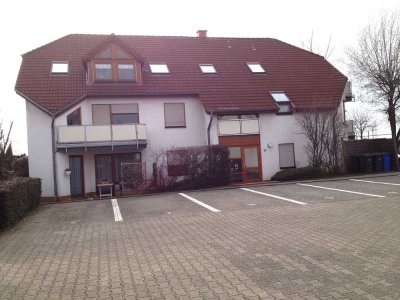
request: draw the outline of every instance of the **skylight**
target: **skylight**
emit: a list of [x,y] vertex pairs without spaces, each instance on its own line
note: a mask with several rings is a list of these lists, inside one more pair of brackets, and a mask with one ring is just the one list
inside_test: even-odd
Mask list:
[[271,96],[273,97],[276,102],[290,102],[290,100],[284,92],[270,92]]
[[68,62],[52,62],[51,73],[54,74],[64,74],[69,72],[69,66]]
[[150,68],[152,73],[164,74],[168,74],[169,72],[169,70],[167,64],[150,64]]
[[278,105],[279,107],[277,114],[291,114],[292,112],[292,105],[290,100],[287,95],[283,92],[270,92],[270,94],[274,99]]
[[216,71],[215,67],[211,64],[202,64],[198,65],[200,66],[202,72],[205,73],[216,73]]
[[266,73],[266,72],[263,67],[262,67],[260,63],[257,63],[247,62],[247,65],[253,73]]

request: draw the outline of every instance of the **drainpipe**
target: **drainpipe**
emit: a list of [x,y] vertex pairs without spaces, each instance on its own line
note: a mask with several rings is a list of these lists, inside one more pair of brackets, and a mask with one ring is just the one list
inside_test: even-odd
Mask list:
[[54,195],[57,202],[59,201],[58,192],[57,177],[57,173],[56,154],[56,149],[55,142],[56,144],[55,137],[55,130],[54,126],[55,118],[53,114],[52,119],[51,127],[52,143],[52,151],[53,171],[53,177],[54,191]]
[[208,144],[209,148],[211,145],[211,141],[210,132],[212,124],[213,116],[213,112],[211,112],[210,115],[210,119],[209,124],[207,130]]
[[212,124],[213,116],[213,112],[211,112],[210,115],[210,120],[207,129],[208,147],[208,152],[209,176],[209,181],[212,177],[211,164],[211,141],[210,132]]

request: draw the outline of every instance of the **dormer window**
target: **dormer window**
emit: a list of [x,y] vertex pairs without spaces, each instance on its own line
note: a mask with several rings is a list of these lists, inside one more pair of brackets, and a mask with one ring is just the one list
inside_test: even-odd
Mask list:
[[65,74],[69,73],[69,63],[67,62],[52,62],[51,70],[51,74]]
[[112,78],[112,68],[111,64],[95,64],[95,74],[96,80],[111,80]]
[[152,73],[157,74],[169,74],[169,70],[167,64],[150,64],[150,69]]
[[292,112],[292,105],[290,100],[287,95],[283,92],[270,92],[270,94],[276,102],[279,107],[277,114],[291,114]]
[[262,67],[260,63],[256,62],[247,62],[247,65],[252,72],[252,73],[261,74],[266,73],[265,69]]
[[199,65],[202,72],[202,73],[206,74],[210,74],[217,73],[215,67],[211,64],[201,64]]
[[140,65],[135,57],[116,43],[112,43],[101,50],[90,60],[88,68],[88,77],[90,82],[140,82],[142,76],[136,71],[140,70]]
[[134,80],[134,65],[132,64],[118,64],[118,79],[121,80]]

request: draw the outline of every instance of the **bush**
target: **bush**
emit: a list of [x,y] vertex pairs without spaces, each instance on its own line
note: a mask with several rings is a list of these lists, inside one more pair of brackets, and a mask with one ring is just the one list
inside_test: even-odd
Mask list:
[[38,206],[41,198],[41,183],[40,179],[32,178],[20,178],[16,177],[8,180],[4,180],[0,181],[0,229],[3,229],[15,224],[21,219]]
[[227,147],[222,145],[213,145],[210,147],[206,146],[181,148],[173,148],[166,151],[163,150],[155,154],[155,162],[153,166],[153,175],[151,187],[154,190],[161,191],[200,188],[225,185],[229,183],[230,177],[230,170],[229,151]]
[[308,166],[308,167],[297,168],[293,168],[284,170],[278,172],[273,176],[272,176],[271,180],[279,181],[298,180],[311,179],[324,177],[328,176],[328,173],[320,168]]
[[28,156],[22,156],[19,158],[15,159],[12,165],[13,170],[15,175],[22,177],[29,177]]

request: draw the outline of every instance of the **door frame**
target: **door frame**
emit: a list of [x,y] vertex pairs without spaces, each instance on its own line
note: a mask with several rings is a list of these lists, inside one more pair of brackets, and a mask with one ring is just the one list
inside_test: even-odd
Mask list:
[[[247,145],[245,146],[240,146],[241,148],[242,168],[242,175],[243,183],[251,183],[258,182],[262,181],[262,173],[261,156],[261,152],[260,145]],[[249,149],[250,148],[254,148],[257,150],[258,168],[259,177],[254,179],[248,179],[246,173],[246,162],[245,149]]]
[[81,176],[81,180],[82,192],[81,194],[72,194],[71,185],[71,180],[70,183],[70,188],[71,198],[78,198],[80,197],[85,196],[85,184],[84,173],[85,175],[84,168],[84,159],[83,155],[69,155],[69,159],[72,157],[79,157],[80,159]]

